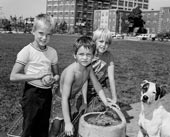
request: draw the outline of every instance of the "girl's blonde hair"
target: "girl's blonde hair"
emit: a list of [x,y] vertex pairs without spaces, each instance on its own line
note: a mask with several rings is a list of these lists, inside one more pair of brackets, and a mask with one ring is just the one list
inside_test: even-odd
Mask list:
[[98,28],[97,30],[93,32],[93,40],[96,41],[96,40],[101,38],[108,42],[109,44],[109,46],[112,42],[112,36],[110,31],[106,28]]
[[51,31],[52,33],[55,27],[55,23],[53,17],[47,14],[40,14],[35,17],[33,26],[32,31],[33,32],[36,30],[38,25],[39,25],[39,21],[42,21],[43,22],[51,28]]

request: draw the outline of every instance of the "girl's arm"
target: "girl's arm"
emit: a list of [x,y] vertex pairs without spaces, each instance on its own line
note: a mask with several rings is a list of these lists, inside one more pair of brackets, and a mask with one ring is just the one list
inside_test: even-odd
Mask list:
[[10,80],[13,81],[29,81],[39,79],[47,75],[49,75],[49,72],[43,71],[41,71],[35,75],[36,74],[32,74],[28,75],[24,74],[24,69],[25,65],[21,64],[16,62],[14,65],[10,75]]
[[91,67],[90,74],[90,78],[96,91],[104,104],[107,106],[108,104],[107,100],[101,85],[97,79]]
[[110,62],[110,65],[108,67],[108,75],[110,87],[112,96],[112,100],[114,101],[115,104],[117,102],[117,98],[115,85],[114,72],[114,63],[112,62]]
[[84,100],[84,104],[87,104],[87,91],[88,81],[86,81],[83,86],[82,90],[83,100]]

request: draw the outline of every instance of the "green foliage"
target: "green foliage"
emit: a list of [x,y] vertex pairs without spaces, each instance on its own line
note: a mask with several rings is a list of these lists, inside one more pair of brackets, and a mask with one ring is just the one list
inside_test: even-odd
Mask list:
[[59,32],[62,33],[66,33],[67,29],[67,24],[65,21],[63,23],[62,21],[59,25]]
[[[130,14],[129,15],[128,19],[130,23],[130,26],[128,27],[132,28],[129,30],[133,32],[133,31],[135,27],[143,28],[145,23],[145,22],[142,18],[142,12],[139,6],[135,8],[134,8]],[[140,33],[142,33],[141,31]],[[142,32],[142,29],[141,30]]]
[[2,19],[1,22],[1,27],[6,31],[11,31],[11,24],[9,20],[7,19]]
[[5,31],[17,31],[15,32],[20,31],[25,33],[29,33],[31,32],[34,19],[33,17],[26,18],[24,19],[23,17],[19,17],[17,18],[16,16],[12,17],[14,16],[10,16],[10,19],[6,19],[6,18],[0,20],[0,27]]

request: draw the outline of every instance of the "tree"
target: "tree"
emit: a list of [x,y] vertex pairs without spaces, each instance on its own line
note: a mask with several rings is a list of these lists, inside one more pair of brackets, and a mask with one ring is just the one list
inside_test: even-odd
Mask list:
[[31,33],[32,28],[33,24],[34,18],[31,17],[23,19],[25,20],[24,33]]
[[59,28],[59,29],[61,33],[65,33],[67,29],[67,23],[64,21],[60,23]]
[[17,24],[17,28],[19,31],[23,31],[25,26],[23,17],[21,15],[18,19]]
[[7,19],[2,19],[2,25],[4,30],[7,31],[11,31],[11,24],[9,20]]
[[143,33],[147,30],[145,29],[144,28],[145,21],[142,19],[142,12],[139,6],[137,6],[137,7],[133,9],[131,13],[130,13],[128,17],[129,25],[129,32],[133,32],[134,30],[134,28],[138,27],[139,28],[138,32],[139,31],[138,33]]
[[17,17],[15,15],[14,17],[10,16],[11,22],[11,24],[14,30],[17,31]]
[[33,16],[32,18],[31,16],[30,19],[31,24],[33,24],[34,20]]

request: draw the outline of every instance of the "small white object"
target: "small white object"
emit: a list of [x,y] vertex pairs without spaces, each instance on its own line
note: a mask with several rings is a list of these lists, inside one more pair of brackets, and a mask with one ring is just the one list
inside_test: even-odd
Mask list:
[[49,86],[51,83],[52,79],[52,75],[47,75],[43,77],[42,80],[42,84],[46,86]]

